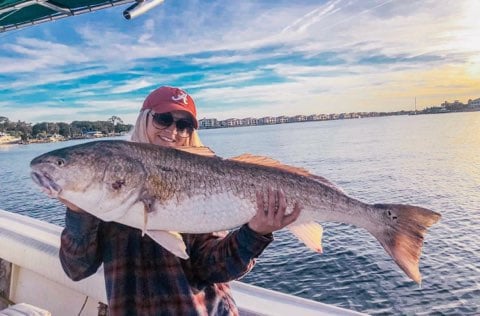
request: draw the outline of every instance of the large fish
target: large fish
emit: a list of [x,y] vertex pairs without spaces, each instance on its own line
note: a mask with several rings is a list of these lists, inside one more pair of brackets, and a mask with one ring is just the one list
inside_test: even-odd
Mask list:
[[178,257],[188,258],[183,241],[178,233],[205,233],[231,229],[248,222],[256,214],[256,192],[266,192],[271,187],[285,191],[289,211],[297,200],[304,208],[298,220],[287,227],[312,250],[321,251],[322,228],[318,222],[330,221],[351,224],[365,229],[375,237],[405,273],[416,282],[420,283],[419,261],[425,230],[440,219],[440,214],[421,207],[397,204],[368,204],[348,196],[326,179],[312,174],[303,169],[284,165],[269,158],[254,156],[248,154],[228,159],[202,153],[196,153],[148,144],[120,141],[96,141],[56,150],[42,155],[31,161],[32,179],[50,196],[67,200],[104,221],[114,221],[140,229]]

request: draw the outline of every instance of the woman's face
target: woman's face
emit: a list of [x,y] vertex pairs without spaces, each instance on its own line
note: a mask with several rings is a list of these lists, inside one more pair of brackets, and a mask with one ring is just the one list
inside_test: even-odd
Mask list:
[[[173,118],[173,121],[170,125],[166,126],[166,124],[159,124],[157,119],[154,122],[153,112],[150,112],[147,119],[147,134],[149,142],[153,144],[170,147],[176,147],[185,146],[191,134],[190,130],[187,134],[185,130],[177,130],[177,124],[183,127],[182,123],[191,122],[190,114],[182,111],[173,111],[169,112]],[[176,122],[180,120],[180,124]]]

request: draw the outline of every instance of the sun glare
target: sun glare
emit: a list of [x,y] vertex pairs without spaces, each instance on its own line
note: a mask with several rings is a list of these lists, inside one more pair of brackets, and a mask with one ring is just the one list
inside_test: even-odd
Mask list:
[[480,77],[480,20],[477,13],[480,12],[480,1],[472,0],[465,4],[463,14],[459,19],[460,29],[458,32],[455,43],[461,51],[470,55],[466,67],[467,67],[466,71],[472,78],[479,79]]
[[467,68],[467,72],[472,78],[476,79],[480,79],[480,54],[471,58],[470,59]]

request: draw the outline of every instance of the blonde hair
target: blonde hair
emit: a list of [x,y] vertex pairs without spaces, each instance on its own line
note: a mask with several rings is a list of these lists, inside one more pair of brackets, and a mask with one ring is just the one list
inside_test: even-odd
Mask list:
[[[133,130],[131,135],[130,140],[134,142],[150,143],[148,137],[147,133],[148,115],[151,110],[149,109],[145,109],[140,112],[137,118],[136,123]],[[196,147],[202,147],[204,146],[201,141],[198,134],[197,130],[193,130],[192,134],[190,136],[187,140],[185,146]]]

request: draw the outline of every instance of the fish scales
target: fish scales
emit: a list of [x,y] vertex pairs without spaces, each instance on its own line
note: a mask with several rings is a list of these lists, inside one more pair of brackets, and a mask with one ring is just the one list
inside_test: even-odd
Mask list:
[[333,221],[349,224],[366,229],[375,237],[405,273],[416,282],[420,282],[419,262],[424,236],[428,228],[440,219],[440,214],[418,206],[395,204],[368,204],[347,195],[326,179],[312,174],[303,169],[284,165],[269,158],[247,155],[227,159],[192,153],[198,149],[187,149],[191,152],[148,144],[119,141],[97,141],[56,150],[33,159],[31,163],[33,180],[50,196],[64,199],[105,221],[116,221],[142,230],[164,247],[183,258],[188,257],[182,247],[183,243],[176,233],[206,233],[235,228],[249,221],[256,213],[256,192],[266,193],[270,187],[285,191],[289,213],[296,202],[302,203],[302,211],[297,221],[287,227],[311,249],[321,252],[322,229],[319,222]]

